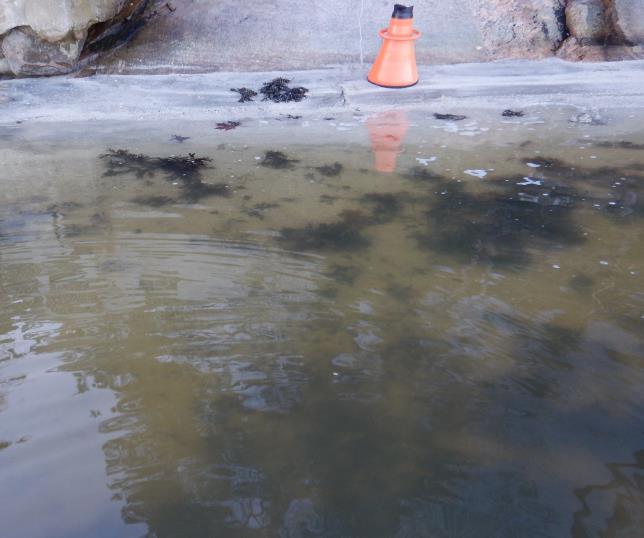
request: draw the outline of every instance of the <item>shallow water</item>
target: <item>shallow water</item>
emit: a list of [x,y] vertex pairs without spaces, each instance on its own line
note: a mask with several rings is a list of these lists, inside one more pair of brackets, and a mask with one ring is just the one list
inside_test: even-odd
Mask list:
[[430,114],[415,111],[323,118],[243,120],[235,130],[223,131],[206,122],[167,125],[13,126],[0,129],[0,447],[0,516],[5,537],[165,536],[398,537],[639,536],[644,520],[643,228],[644,134],[635,117],[605,117],[606,126],[570,124],[570,110],[535,110],[509,120],[489,111],[467,111],[463,122],[437,120]]

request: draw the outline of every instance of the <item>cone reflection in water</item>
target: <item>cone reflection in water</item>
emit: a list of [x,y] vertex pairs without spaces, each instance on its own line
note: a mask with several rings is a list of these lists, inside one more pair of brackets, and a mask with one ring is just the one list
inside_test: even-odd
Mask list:
[[396,3],[388,28],[380,30],[379,35],[383,40],[380,51],[367,77],[369,82],[381,86],[395,88],[401,88],[415,85],[418,81],[418,76],[415,53],[415,40],[419,38],[421,33],[413,28],[413,6],[404,6]]
[[395,171],[397,158],[405,135],[408,129],[409,125],[407,114],[403,109],[398,111],[390,111],[378,114],[369,118],[367,124],[374,154],[375,162],[374,166],[377,171],[385,173],[390,173]]

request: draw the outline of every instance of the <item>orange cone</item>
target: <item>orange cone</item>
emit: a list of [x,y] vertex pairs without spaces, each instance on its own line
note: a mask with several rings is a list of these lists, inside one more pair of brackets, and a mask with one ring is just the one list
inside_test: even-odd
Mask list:
[[390,173],[395,172],[397,157],[400,152],[404,137],[408,129],[409,124],[405,110],[398,110],[383,113],[370,117],[367,121],[367,125],[373,149],[375,162],[374,166],[377,171],[385,173]]
[[377,58],[368,75],[368,81],[379,86],[394,88],[402,88],[415,85],[418,81],[414,41],[420,37],[421,33],[413,28],[413,6],[404,6],[396,3],[388,29],[380,29],[379,36],[384,40]]

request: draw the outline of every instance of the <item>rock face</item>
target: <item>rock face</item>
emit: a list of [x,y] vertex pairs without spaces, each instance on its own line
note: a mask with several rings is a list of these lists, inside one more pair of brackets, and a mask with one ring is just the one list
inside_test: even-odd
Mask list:
[[[65,73],[85,67],[91,72],[132,73],[200,72],[221,70],[242,71],[306,69],[342,64],[360,65],[362,70],[372,62],[380,47],[378,29],[387,26],[394,0],[0,0],[0,75],[31,76]],[[555,55],[570,60],[594,60],[644,57],[641,47],[632,45],[644,44],[644,0],[424,0],[415,6],[415,26],[424,33],[417,45],[418,63],[449,63],[486,61],[504,58],[543,58]]]
[[604,5],[603,0],[572,0],[566,7],[565,13],[567,26],[571,35],[582,41],[597,42],[605,39],[608,35],[607,18]]
[[46,0],[6,0],[0,3],[0,74],[7,73],[21,76],[50,75],[68,72],[75,67],[86,40],[90,27],[103,21],[109,21],[131,6],[139,4],[142,0],[61,0],[54,2]]
[[482,40],[489,53],[494,56],[507,57],[541,58],[551,55],[559,46],[566,37],[565,14],[565,0],[475,0],[475,18],[480,21]]
[[640,44],[644,44],[644,0],[609,0],[609,4],[613,22],[616,30],[626,43],[635,45]]

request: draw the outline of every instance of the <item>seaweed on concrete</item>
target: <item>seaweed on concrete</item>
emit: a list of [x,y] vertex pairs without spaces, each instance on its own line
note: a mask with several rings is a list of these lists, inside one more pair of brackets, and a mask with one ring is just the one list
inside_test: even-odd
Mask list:
[[447,114],[437,113],[433,113],[434,117],[439,120],[454,121],[461,121],[467,118],[467,116],[463,115]]
[[253,101],[256,96],[258,95],[256,91],[245,87],[241,87],[239,88],[231,88],[230,91],[239,93],[240,97],[241,98],[237,101],[241,103]]
[[276,78],[269,82],[264,83],[259,92],[264,96],[263,101],[269,100],[276,103],[294,102],[298,102],[307,97],[308,89],[303,87],[289,87],[290,79],[280,78]]
[[227,122],[223,122],[217,123],[215,128],[218,130],[222,130],[227,131],[235,129],[241,125],[241,122],[237,121],[225,121]]

